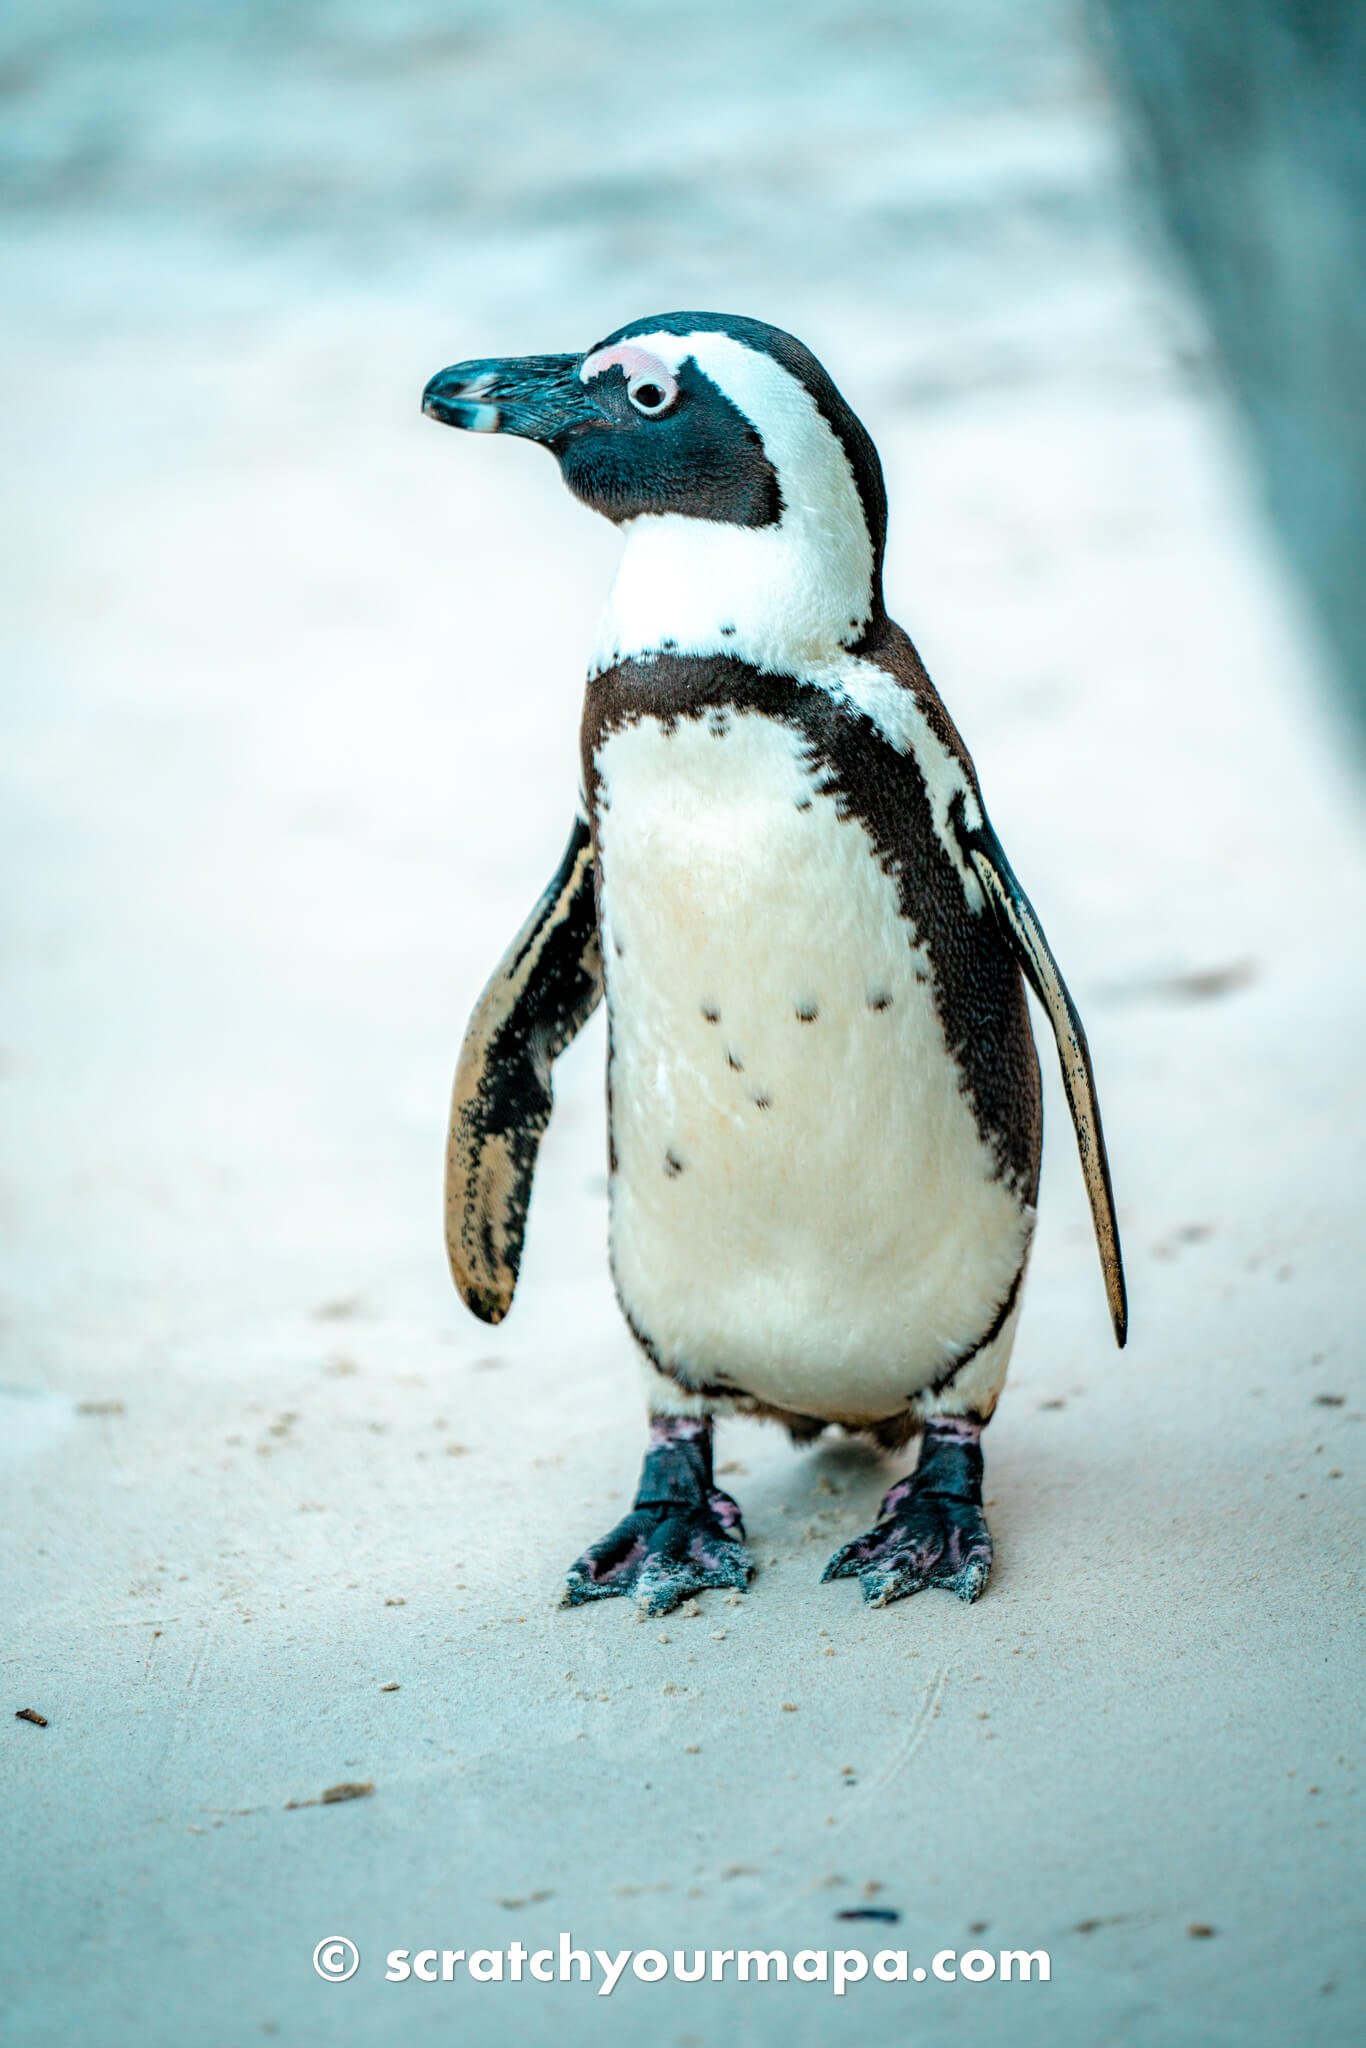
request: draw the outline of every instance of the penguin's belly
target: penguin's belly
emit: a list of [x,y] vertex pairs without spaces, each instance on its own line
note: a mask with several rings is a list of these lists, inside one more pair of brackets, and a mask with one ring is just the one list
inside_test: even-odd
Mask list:
[[762,714],[715,711],[668,726],[648,718],[608,734],[597,755],[602,938],[611,1029],[612,1267],[625,1311],[663,1365],[693,1385],[727,1386],[779,1407],[839,1420],[893,1415],[987,1332],[1023,1261],[1033,1212],[1006,1182],[979,1130],[935,1008],[933,969],[863,826],[822,795],[798,734]]

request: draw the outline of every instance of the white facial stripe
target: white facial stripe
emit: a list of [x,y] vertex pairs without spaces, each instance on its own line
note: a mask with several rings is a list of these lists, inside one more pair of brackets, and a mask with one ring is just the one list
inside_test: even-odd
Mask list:
[[627,547],[602,622],[595,667],[662,649],[687,653],[725,652],[772,672],[827,657],[856,638],[870,614],[874,550],[848,456],[803,384],[771,358],[722,333],[702,332],[681,336],[661,332],[638,337],[589,358],[582,374],[618,349],[647,352],[675,375],[689,357],[755,427],[778,478],[784,509],[779,524],[765,528],[740,527],[672,514],[642,516],[626,524]]

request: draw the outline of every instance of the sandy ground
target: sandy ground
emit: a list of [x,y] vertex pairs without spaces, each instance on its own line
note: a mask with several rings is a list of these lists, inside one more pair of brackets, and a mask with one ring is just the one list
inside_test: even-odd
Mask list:
[[[1353,1682],[1357,1677],[1363,839],[1309,624],[1268,540],[1198,329],[1125,206],[1119,136],[1064,6],[629,10],[572,9],[21,10],[6,34],[5,493],[3,1378],[4,2038],[18,2044],[517,2041],[1064,2043],[1347,2042],[1361,2027]],[[762,1568],[748,1598],[642,1626],[625,1606],[558,1611],[558,1574],[628,1497],[642,1444],[635,1371],[605,1275],[601,1020],[564,1059],[515,1314],[493,1333],[463,1315],[443,1271],[439,1179],[448,1076],[467,1007],[557,857],[573,802],[578,679],[615,548],[533,449],[441,435],[416,413],[425,376],[461,355],[583,345],[634,314],[689,302],[755,312],[804,333],[874,429],[892,489],[890,592],[974,748],[995,820],[1072,980],[1098,1059],[1129,1263],[1134,1337],[1114,1353],[1066,1117],[1053,1079],[1041,1233],[1012,1380],[986,1446],[998,1569],[975,1610],[932,1594],[879,1614],[818,1575],[828,1551],[867,1524],[894,1468],[837,1441],[808,1455],[748,1423],[720,1441]],[[565,1929],[586,1946],[1048,1947],[1051,1985],[762,1985],[386,1985],[387,1949],[552,1942]],[[352,1983],[320,1984],[309,1954],[337,1932],[363,1953]],[[372,1781],[364,1800],[309,1806],[338,1781]],[[869,1901],[901,1914],[889,1928],[836,1918]]]

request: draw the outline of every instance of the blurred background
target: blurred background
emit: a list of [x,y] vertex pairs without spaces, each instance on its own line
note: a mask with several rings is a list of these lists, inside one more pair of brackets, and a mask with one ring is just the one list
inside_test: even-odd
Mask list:
[[[1362,671],[1361,10],[999,0],[266,4],[22,4],[0,25],[3,537],[0,1423],[11,1702],[49,1715],[10,1734],[21,1842],[47,1844],[24,1884],[10,2039],[69,2042],[98,2010],[105,2040],[392,2039],[395,1993],[316,1986],[306,1953],[333,1924],[373,1947],[572,1924],[594,1939],[831,1938],[831,1902],[880,1885],[908,1941],[965,1942],[978,1919],[1058,1955],[1049,2039],[1206,2042],[1311,2009],[1314,2041],[1354,2038],[1346,1985],[1349,1489],[1361,1309],[1361,848],[1354,709]],[[417,410],[427,376],[460,357],[579,348],[638,315],[690,306],[753,314],[807,340],[875,434],[892,500],[887,590],[974,752],[994,819],[1068,972],[1097,1056],[1130,1267],[1134,1342],[1116,1361],[1057,1088],[1030,1304],[993,1447],[999,1569],[980,1617],[910,1603],[883,1632],[815,1581],[826,1550],[865,1520],[888,1479],[838,1450],[799,1465],[772,1434],[736,1432],[766,1575],[678,1694],[676,1655],[622,1614],[556,1615],[556,1574],[617,1511],[640,1449],[636,1381],[605,1273],[601,1019],[564,1060],[515,1317],[494,1336],[462,1317],[444,1276],[439,1182],[448,1080],[468,1006],[557,859],[574,802],[580,678],[618,542],[568,499],[540,450],[435,432]],[[774,1994],[727,2037],[867,2041],[869,2016]],[[1033,2040],[1037,2013],[983,1999],[925,2006],[925,2040]],[[516,2008],[521,2039],[562,2041],[602,2014],[553,1994]],[[283,1810],[334,1780],[375,1778],[377,1797],[337,1815]],[[714,2008],[657,1998],[678,2040]],[[849,1762],[877,1796],[823,1785]],[[968,1872],[929,1847],[974,1839]],[[641,2024],[624,1984],[612,2025]]]

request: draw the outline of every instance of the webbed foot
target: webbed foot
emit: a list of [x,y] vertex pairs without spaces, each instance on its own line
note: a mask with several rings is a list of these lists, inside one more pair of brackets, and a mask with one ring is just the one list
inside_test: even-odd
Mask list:
[[865,1601],[878,1607],[935,1585],[956,1593],[966,1602],[975,1601],[985,1588],[992,1560],[992,1543],[983,1512],[981,1494],[983,1462],[979,1441],[982,1423],[970,1418],[937,1418],[927,1424],[918,1468],[891,1488],[880,1508],[880,1520],[872,1530],[842,1547],[829,1561],[822,1580],[858,1576]]
[[659,1416],[652,1418],[650,1444],[634,1506],[605,1537],[590,1546],[568,1571],[562,1605],[577,1605],[591,1600],[632,1595],[644,1616],[665,1615],[686,1598],[709,1587],[746,1587],[754,1568],[743,1541],[743,1526],[738,1503],[712,1483],[711,1421],[689,1417]]

